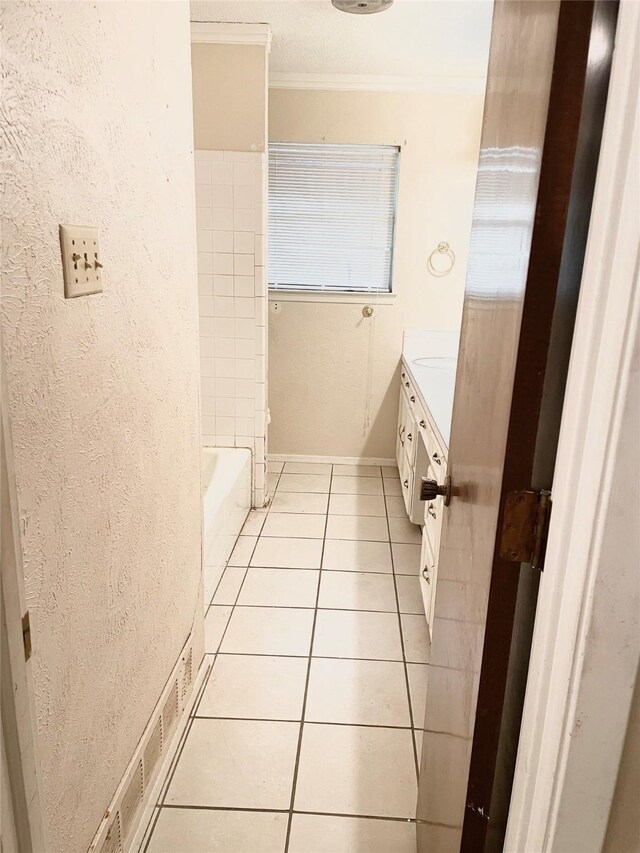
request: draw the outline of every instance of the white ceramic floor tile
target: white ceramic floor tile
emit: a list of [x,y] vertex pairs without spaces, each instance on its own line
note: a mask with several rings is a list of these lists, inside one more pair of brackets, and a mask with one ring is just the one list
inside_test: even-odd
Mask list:
[[341,660],[314,658],[311,665],[305,714],[305,720],[315,722],[325,722],[385,726],[410,726],[409,711],[404,664],[399,662],[356,660]]
[[301,720],[308,661],[304,658],[218,654],[197,710],[197,716],[216,717],[292,720]]
[[421,544],[421,530],[419,526],[414,524],[409,521],[408,517],[390,517],[389,522],[390,538],[392,543]]
[[332,468],[331,463],[316,463],[294,462],[286,462],[283,469],[285,474],[320,474],[324,475],[331,474]]
[[416,824],[404,821],[324,815],[293,814],[288,853],[416,853]]
[[193,722],[166,796],[167,804],[232,808],[285,809],[289,807],[300,725],[294,722],[206,719],[196,718]]
[[325,494],[309,493],[300,493],[278,492],[274,495],[270,507],[270,513],[300,513],[325,514],[327,511],[329,496]]
[[279,481],[281,475],[278,473],[268,472],[266,476],[266,488],[269,493],[273,493],[276,489],[278,485]]
[[347,572],[335,571],[323,571],[321,577],[319,607],[327,609],[346,609],[384,611],[395,613],[397,608],[393,576],[389,574]]
[[228,623],[233,608],[230,606],[213,606],[208,609],[204,622],[204,652],[213,654],[218,651],[219,645]]
[[424,614],[424,605],[420,587],[420,583],[419,578],[407,575],[396,575],[396,580],[400,610],[401,613],[418,614]]
[[383,495],[382,479],[373,477],[349,476],[339,476],[333,478],[331,485],[331,494],[374,495]]
[[376,542],[352,540],[341,540],[325,539],[322,563],[323,569],[350,571],[392,572],[391,555],[389,544],[385,542]]
[[418,576],[420,565],[420,558],[421,546],[417,544],[406,544],[392,543],[391,547],[392,549],[394,567],[396,574],[405,574]]
[[146,853],[234,853],[283,853],[286,839],[288,815],[279,813],[177,808],[165,808],[161,810]]
[[305,724],[302,741],[294,808],[301,811],[370,815],[407,818],[414,818],[417,789],[413,747],[410,730],[374,727],[340,726]]
[[427,687],[427,682],[429,674],[429,667],[424,664],[417,664],[409,663],[407,667],[414,727],[419,728],[424,727]]
[[401,617],[404,647],[406,660],[413,663],[428,663],[430,646],[427,623],[424,616],[402,614]]
[[319,610],[317,614],[313,650],[314,656],[327,657],[393,660],[402,660],[402,654],[397,614],[392,613],[357,611]]
[[313,622],[313,611],[305,609],[248,607],[236,607],[229,622],[225,636],[220,648],[222,653],[307,656],[309,652]]
[[382,466],[382,473],[383,477],[398,477],[399,475],[397,464],[392,466]]
[[257,536],[250,536],[240,535],[229,560],[228,566],[245,567],[249,565],[249,561],[254,548],[258,540]]
[[320,568],[323,542],[317,539],[303,539],[276,537],[260,537],[251,560],[250,566],[282,568],[301,568],[316,569]]
[[329,502],[329,515],[344,515],[385,516],[385,504],[383,496],[379,495],[358,495],[338,494],[332,493]]
[[275,537],[289,537],[322,539],[325,533],[326,515],[320,514],[283,513],[276,512],[270,513],[262,531],[262,536]]
[[384,542],[389,541],[389,531],[386,518],[381,516],[337,515],[328,515],[326,537],[332,539],[366,540]]
[[386,511],[389,518],[396,517],[407,518],[407,511],[402,497],[392,497],[385,497]]
[[259,536],[261,532],[264,523],[267,516],[267,510],[254,510],[256,509],[250,511],[241,532],[241,535],[254,536]]
[[237,596],[245,576],[247,568],[229,567],[226,568],[214,595],[212,601],[213,604],[220,605],[232,605],[236,603]]
[[402,486],[398,476],[384,477],[384,494],[388,496],[402,496]]
[[333,469],[333,473],[334,477],[339,476],[346,476],[375,477],[380,478],[381,474],[381,467],[376,465],[356,464],[334,464]]
[[315,607],[318,587],[319,571],[304,569],[289,569],[249,568],[237,602],[240,605],[250,605],[288,607]]
[[278,483],[278,491],[283,492],[310,493],[328,493],[330,485],[331,477],[329,474],[290,474],[283,472]]

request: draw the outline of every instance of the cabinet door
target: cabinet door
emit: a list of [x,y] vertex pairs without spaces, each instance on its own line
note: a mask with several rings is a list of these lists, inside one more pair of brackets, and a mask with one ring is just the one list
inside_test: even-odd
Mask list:
[[407,424],[409,417],[409,410],[407,401],[404,393],[401,389],[399,403],[398,426],[396,436],[396,460],[400,471],[402,471],[404,463],[407,428]]
[[403,452],[402,461],[399,467],[399,471],[403,498],[408,516],[411,516],[412,510],[412,498],[413,492],[414,470],[406,452]]
[[429,627],[429,631],[431,636],[431,621],[433,612],[436,589],[436,566],[430,542],[425,529],[423,527],[422,536],[422,542],[419,572],[420,570],[419,579],[425,612],[425,616]]

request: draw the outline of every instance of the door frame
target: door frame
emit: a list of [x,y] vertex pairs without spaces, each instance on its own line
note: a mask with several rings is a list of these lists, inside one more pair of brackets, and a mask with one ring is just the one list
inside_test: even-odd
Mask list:
[[3,776],[8,782],[9,796],[3,796],[3,807],[2,824],[9,822],[15,832],[11,835],[21,853],[44,853],[48,850],[46,818],[43,806],[41,779],[41,761],[36,726],[35,697],[31,669],[32,663],[26,660],[22,616],[27,613],[22,554],[19,531],[19,516],[4,362],[0,351],[0,370],[2,413],[0,421],[1,537],[2,568],[1,572],[2,644],[2,728]]
[[[640,88],[640,62],[636,51],[640,29],[640,4],[623,0],[620,10],[600,159],[560,434],[553,489],[553,510],[544,572],[541,581],[518,754],[505,846],[505,851],[544,851],[558,849],[554,842],[567,831],[569,818],[560,805],[578,794],[581,798],[579,835],[589,843],[581,846],[575,823],[571,828],[576,849],[600,849],[606,832],[638,666],[637,615],[637,582],[632,574],[619,576],[608,586],[615,589],[617,626],[627,619],[627,630],[635,631],[635,641],[621,654],[620,631],[601,631],[595,641],[602,653],[584,669],[589,644],[593,648],[592,625],[603,589],[602,540],[607,502],[611,493],[617,445],[640,313],[638,188],[640,155],[638,92]],[[573,762],[581,756],[597,764],[598,771],[590,781],[588,793],[580,785]],[[598,738],[571,738],[582,722],[597,727]],[[598,702],[598,695],[607,695],[607,714]]]

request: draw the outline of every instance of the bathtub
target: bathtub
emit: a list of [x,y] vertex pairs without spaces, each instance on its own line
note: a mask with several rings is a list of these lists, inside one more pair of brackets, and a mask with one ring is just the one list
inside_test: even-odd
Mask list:
[[248,449],[236,448],[202,448],[203,497],[203,555],[204,597],[205,607],[209,604],[237,537],[251,507],[251,453]]

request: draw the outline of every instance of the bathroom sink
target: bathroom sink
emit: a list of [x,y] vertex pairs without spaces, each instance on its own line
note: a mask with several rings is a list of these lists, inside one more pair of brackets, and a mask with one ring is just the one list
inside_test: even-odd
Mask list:
[[455,366],[456,362],[456,358],[450,357],[425,357],[414,359],[412,363],[419,367],[424,367],[437,370],[445,370]]

